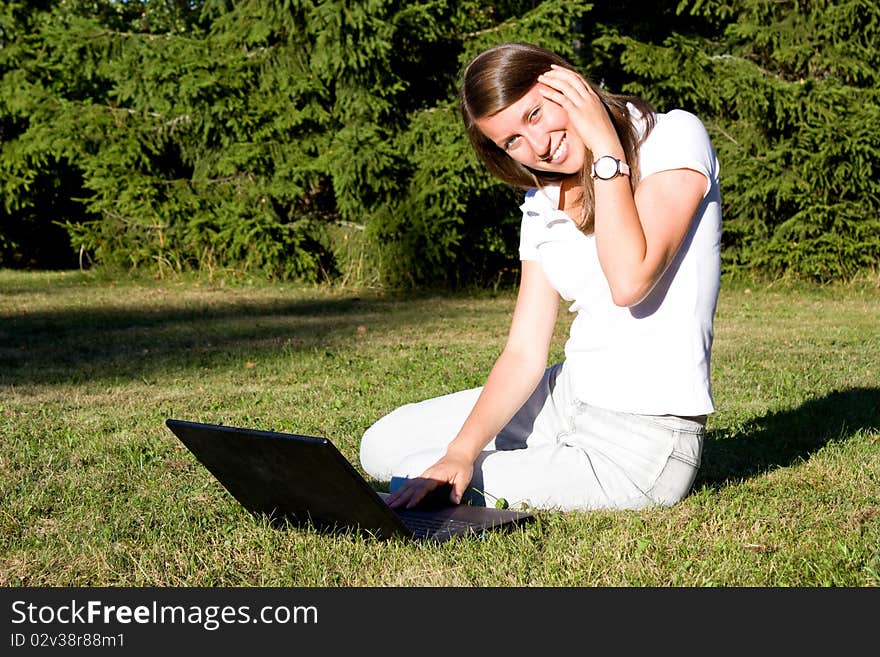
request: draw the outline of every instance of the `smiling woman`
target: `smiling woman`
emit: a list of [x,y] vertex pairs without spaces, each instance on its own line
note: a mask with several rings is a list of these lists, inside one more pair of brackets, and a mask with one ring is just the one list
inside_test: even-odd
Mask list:
[[[468,87],[461,92],[461,108],[468,136],[474,148],[491,173],[511,185],[525,189],[561,182],[577,174],[565,189],[578,192],[579,222],[588,233],[593,225],[591,154],[584,140],[568,139],[569,112],[558,102],[554,102],[552,79],[544,76],[555,68],[564,71],[571,68],[566,61],[554,53],[526,44],[506,44],[483,52],[468,67]],[[581,76],[572,90],[583,99],[601,103],[600,119],[605,113],[618,137],[623,159],[631,165],[633,182],[638,179],[638,142],[653,127],[654,113],[650,104],[639,98],[611,93]],[[631,108],[635,109],[644,126],[638,125]]]
[[[471,143],[491,173],[507,183],[526,190],[520,240],[522,277],[507,342],[483,387],[404,406],[374,424],[362,437],[361,460],[365,470],[377,478],[413,477],[388,498],[391,506],[413,506],[439,484],[452,483],[451,501],[484,504],[499,497],[536,507],[568,509],[627,508],[674,504],[688,493],[700,464],[706,415],[715,409],[709,380],[715,306],[719,292],[721,219],[718,162],[704,127],[696,116],[678,109],[659,115],[642,99],[610,94],[585,78],[556,54],[530,44],[508,43],[484,51],[466,67],[460,95],[462,114]],[[562,363],[546,367],[560,296],[576,311]]]
[[528,167],[542,171],[557,171],[570,175],[579,172],[585,159],[585,145],[576,140],[571,147],[567,138],[568,116],[560,106],[547,100],[544,96],[550,89],[542,84],[536,84],[518,101],[494,114],[476,120],[479,131],[516,161]]

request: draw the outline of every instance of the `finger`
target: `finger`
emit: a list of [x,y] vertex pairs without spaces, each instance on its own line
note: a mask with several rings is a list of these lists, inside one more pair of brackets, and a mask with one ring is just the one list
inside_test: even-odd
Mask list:
[[586,100],[590,98],[593,92],[589,85],[583,77],[576,73],[567,69],[555,69],[539,76],[537,80],[542,83],[557,90],[567,94],[573,99],[581,99]]
[[539,88],[539,91],[543,97],[563,107],[567,110],[574,109],[576,106],[572,99],[561,92],[548,87],[543,88]]
[[431,490],[437,486],[424,483],[426,481],[430,482],[432,480],[424,480],[420,483],[413,486],[410,496],[406,502],[405,507],[409,509],[416,507]]
[[409,499],[412,493],[411,491],[412,481],[406,481],[398,488],[392,492],[386,499],[386,503],[390,506],[395,507],[399,507]]
[[398,490],[392,493],[385,498],[387,505],[394,507],[401,498],[403,494],[399,488]]
[[450,501],[456,504],[459,504],[466,490],[467,486],[467,482],[457,481],[452,483],[452,489],[450,495]]
[[589,86],[586,78],[577,72],[569,69],[553,66],[551,70],[543,72],[540,77],[544,77],[548,79],[553,79],[567,82],[578,88]]
[[563,78],[569,79],[584,87],[589,88],[589,84],[584,76],[577,71],[556,65],[551,65],[551,70],[547,73],[551,75],[557,75]]
[[394,495],[387,498],[387,503],[390,507],[395,508],[410,507],[415,504],[411,501],[414,494],[411,486],[407,486],[407,487],[399,489]]
[[571,113],[574,110],[585,110],[589,105],[589,100],[582,97],[572,90],[561,89],[554,89],[547,86],[543,87],[539,87],[539,91],[544,98],[561,106]]
[[393,508],[399,508],[404,507],[408,509],[412,508],[418,505],[429,492],[444,482],[429,478],[423,477],[419,477],[408,481],[396,491],[395,495],[391,496],[387,499],[388,504]]
[[578,98],[574,100],[568,95],[548,88],[544,88],[539,90],[544,99],[561,107],[570,117],[575,118],[588,112],[590,107],[585,100]]
[[387,505],[393,507],[397,507],[398,503],[403,496],[403,492],[402,489],[399,489],[387,496],[385,499]]
[[574,104],[582,104],[589,101],[590,98],[588,90],[581,84],[566,79],[554,78],[541,76],[537,79],[545,87],[541,90],[552,90],[562,94]]

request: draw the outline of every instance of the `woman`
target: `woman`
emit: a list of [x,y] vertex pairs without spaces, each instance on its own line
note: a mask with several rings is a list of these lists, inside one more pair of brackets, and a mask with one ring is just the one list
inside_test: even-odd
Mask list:
[[[360,459],[365,470],[378,479],[410,478],[387,499],[392,507],[411,507],[434,488],[449,482],[451,501],[491,505],[500,497],[515,505],[557,509],[636,508],[673,505],[688,493],[699,467],[706,416],[714,410],[710,384],[710,354],[720,277],[720,203],[717,160],[705,129],[695,115],[679,110],[656,116],[645,101],[611,94],[585,79],[556,54],[528,44],[509,43],[484,51],[465,68],[460,106],[470,141],[490,172],[502,180],[525,189],[520,247],[521,281],[507,341],[483,387],[401,407],[372,426],[363,436]],[[574,318],[562,363],[546,368],[560,297],[571,303]]]

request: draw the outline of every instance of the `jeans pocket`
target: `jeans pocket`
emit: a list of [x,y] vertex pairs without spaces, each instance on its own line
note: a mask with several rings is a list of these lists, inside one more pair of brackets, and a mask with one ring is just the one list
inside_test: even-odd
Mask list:
[[678,459],[697,467],[701,465],[701,455],[705,430],[705,424],[688,418],[676,416],[649,416],[649,422],[666,428],[673,432],[673,453]]
[[694,431],[680,430],[675,432],[674,445],[666,464],[648,494],[653,501],[663,506],[671,506],[685,497],[691,489],[701,462],[701,457],[704,433],[703,428]]
[[665,507],[671,506],[683,499],[690,491],[696,476],[698,466],[688,461],[683,460],[674,452],[669,458],[653,487],[648,492],[648,497],[655,503]]

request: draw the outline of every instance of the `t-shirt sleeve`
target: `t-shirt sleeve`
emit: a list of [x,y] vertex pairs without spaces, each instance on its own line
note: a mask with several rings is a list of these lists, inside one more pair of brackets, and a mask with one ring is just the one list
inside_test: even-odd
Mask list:
[[661,171],[684,168],[692,169],[702,174],[708,179],[704,195],[708,194],[713,184],[717,184],[719,169],[717,158],[705,127],[698,117],[684,110],[673,110],[658,117],[658,121],[640,149],[640,172],[642,178]]
[[540,214],[536,205],[536,190],[532,189],[526,195],[524,202],[520,207],[522,211],[522,218],[520,230],[520,234],[519,255],[521,260],[539,260],[537,246],[536,231],[539,227]]

